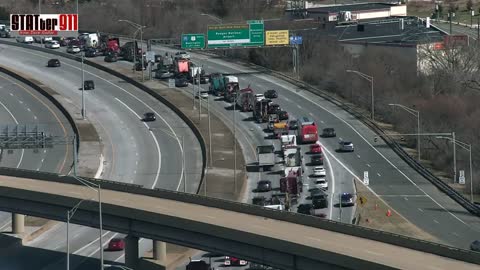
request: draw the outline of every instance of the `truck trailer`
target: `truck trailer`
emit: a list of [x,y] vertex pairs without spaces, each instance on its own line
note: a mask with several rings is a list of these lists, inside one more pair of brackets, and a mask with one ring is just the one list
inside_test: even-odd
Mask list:
[[262,171],[265,169],[271,169],[275,164],[275,150],[274,145],[264,145],[262,146],[257,146],[258,168]]

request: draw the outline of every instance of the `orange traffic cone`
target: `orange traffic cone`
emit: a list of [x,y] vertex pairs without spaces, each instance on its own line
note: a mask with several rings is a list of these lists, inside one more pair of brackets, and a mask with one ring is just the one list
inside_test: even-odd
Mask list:
[[390,209],[388,209],[386,215],[388,217],[390,217],[392,214]]

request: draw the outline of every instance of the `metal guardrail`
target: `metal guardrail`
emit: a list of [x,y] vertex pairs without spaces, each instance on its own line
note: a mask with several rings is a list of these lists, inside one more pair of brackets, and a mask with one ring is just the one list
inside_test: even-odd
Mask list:
[[41,94],[45,97],[61,111],[64,115],[69,123],[76,137],[76,141],[77,151],[78,152],[80,145],[80,137],[78,128],[74,120],[67,110],[62,106],[60,102],[51,95],[41,87],[34,82],[6,68],[0,67],[0,72],[8,75],[16,79],[29,86]]
[[[137,81],[121,73],[99,64],[93,62],[86,59],[84,59],[84,63],[93,67],[99,69],[112,75],[118,77],[127,82],[144,91],[158,100],[164,104],[172,110],[187,124],[194,134],[199,142],[202,153],[202,169],[200,182],[195,193],[199,193],[202,184],[204,180],[207,162],[207,158],[206,147],[205,142],[200,132],[193,122],[179,109],[172,103],[148,87]],[[81,58],[70,54],[30,45],[12,42],[10,41],[0,40],[0,44],[10,45],[39,51],[60,56],[66,58],[79,62],[81,62]]]
[[[88,178],[84,179],[100,184],[103,190],[109,190],[129,193],[163,199],[172,200],[225,210],[268,218],[336,232],[348,235],[369,239],[437,255],[476,264],[480,264],[480,254],[476,252],[418,239],[396,234],[334,221],[319,218],[285,211],[281,211],[243,203],[193,194],[161,189],[149,189],[138,185],[116,182],[107,180]],[[59,176],[58,174],[0,167],[0,175],[26,178],[59,183],[64,183],[81,186],[82,184],[70,176]]]

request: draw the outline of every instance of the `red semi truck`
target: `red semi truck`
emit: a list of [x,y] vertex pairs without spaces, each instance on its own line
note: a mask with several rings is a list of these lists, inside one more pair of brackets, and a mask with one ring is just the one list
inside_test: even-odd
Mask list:
[[306,143],[316,143],[318,139],[318,131],[317,126],[314,121],[310,119],[307,117],[301,117],[298,121],[297,138],[299,142]]

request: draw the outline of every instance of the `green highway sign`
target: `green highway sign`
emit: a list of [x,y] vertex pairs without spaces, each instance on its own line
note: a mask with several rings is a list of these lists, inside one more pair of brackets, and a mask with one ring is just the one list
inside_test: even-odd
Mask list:
[[184,49],[203,49],[205,46],[205,35],[203,34],[182,34],[181,44],[181,48]]
[[245,24],[212,25],[208,26],[207,35],[208,39],[207,44],[208,48],[225,48],[241,46],[264,46],[264,25],[262,20],[256,20],[254,21],[249,21]]

